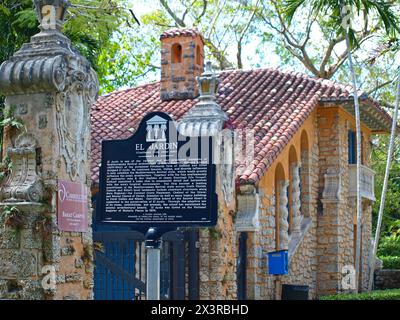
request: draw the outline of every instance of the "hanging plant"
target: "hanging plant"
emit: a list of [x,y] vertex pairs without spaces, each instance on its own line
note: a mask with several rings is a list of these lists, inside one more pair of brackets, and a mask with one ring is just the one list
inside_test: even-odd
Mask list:
[[26,132],[26,129],[24,124],[23,121],[15,116],[15,107],[11,107],[4,110],[3,118],[0,122],[0,126],[4,128],[13,128],[18,130],[24,128]]
[[18,208],[14,206],[12,207],[6,206],[3,211],[2,214],[2,219],[4,222],[4,226],[6,226],[12,228],[16,230],[21,230],[24,226],[25,224],[25,220],[23,214]]

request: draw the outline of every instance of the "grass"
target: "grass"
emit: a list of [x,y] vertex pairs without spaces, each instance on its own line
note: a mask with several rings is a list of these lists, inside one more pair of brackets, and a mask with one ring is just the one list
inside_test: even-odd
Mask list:
[[400,300],[400,289],[390,289],[386,290],[378,290],[370,292],[355,294],[346,294],[332,295],[320,297],[320,300]]

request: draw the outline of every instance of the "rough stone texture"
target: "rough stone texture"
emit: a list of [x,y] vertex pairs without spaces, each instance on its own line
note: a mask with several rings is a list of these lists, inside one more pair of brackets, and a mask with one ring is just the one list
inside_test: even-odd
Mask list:
[[[161,38],[161,44],[162,48],[161,53],[161,64],[162,68],[161,73],[161,100],[173,100],[189,99],[197,97],[199,92],[198,87],[194,82],[196,77],[202,73],[204,65],[204,44],[201,35],[197,34],[183,34],[176,36],[166,36]],[[178,63],[172,63],[172,46],[177,44],[181,45],[182,55],[182,61]],[[201,54],[197,60],[197,54]],[[196,49],[197,45],[200,49]]]
[[384,270],[379,270],[375,272],[374,279],[374,289],[384,290],[385,289],[389,289],[400,288],[400,270],[392,269],[382,269]]
[[[5,128],[4,137],[4,153],[12,158],[14,167],[11,176],[0,185],[0,216],[9,207],[16,207],[23,221],[22,228],[10,227],[4,228],[5,221],[1,218],[0,235],[0,298],[15,299],[62,299],[66,297],[85,299],[90,295],[92,288],[83,284],[90,282],[93,276],[91,268],[82,268],[82,261],[86,255],[83,242],[90,246],[92,240],[83,233],[60,232],[57,227],[57,180],[66,180],[84,183],[90,196],[90,167],[89,163],[90,141],[89,110],[97,95],[98,84],[96,75],[85,58],[74,49],[68,39],[59,32],[63,21],[58,21],[57,29],[45,29],[31,38],[31,42],[23,45],[22,49],[0,66],[0,91],[6,95],[6,109],[15,111],[15,116],[24,123],[27,132],[13,128]],[[41,283],[45,276],[42,272],[44,265],[56,271],[56,290],[45,290]],[[89,204],[87,221],[91,221],[91,212]],[[89,258],[87,264],[93,263]]]
[[[259,230],[248,232],[247,263],[247,299],[281,299],[281,288],[282,284],[305,285],[309,286],[309,299],[315,299],[322,295],[344,291],[341,284],[343,278],[342,267],[354,264],[354,230],[355,216],[354,199],[348,196],[348,157],[347,132],[351,127],[349,123],[349,117],[336,107],[329,110],[321,108],[314,113],[313,124],[313,142],[309,149],[301,151],[301,212],[304,217],[301,229],[301,242],[294,246],[289,245],[290,262],[289,267],[289,274],[284,276],[268,276],[268,268],[267,253],[276,250],[277,225],[275,192],[270,187],[272,182],[265,177],[258,186],[258,193],[261,200],[259,206]],[[368,278],[368,263],[370,247],[371,229],[371,201],[363,200],[362,233],[361,290],[366,289]],[[325,174],[329,168],[337,169],[340,175],[340,179],[335,179],[341,183],[335,186],[338,196],[333,198],[323,198],[323,193],[328,196],[329,192],[325,192]],[[368,159],[369,151],[369,138],[364,131],[364,159]],[[215,276],[203,271],[200,278],[207,279]],[[290,234],[289,239],[290,243],[295,240],[298,235]],[[363,165],[369,165],[366,160]],[[205,291],[210,288],[202,288]]]
[[[323,206],[318,219],[318,294],[332,294],[343,291],[341,282],[343,278],[342,268],[346,266],[355,266],[355,241],[356,217],[355,198],[349,197],[348,133],[351,127],[343,112],[330,108],[321,110],[318,114],[319,129],[320,165],[320,172],[319,193],[321,194],[326,187],[324,181],[324,174],[330,169],[336,170],[340,176],[339,183],[337,187],[338,196],[337,200],[327,199],[322,199]],[[371,227],[371,203],[363,198],[362,213],[362,253],[361,257],[360,290],[366,289],[368,280],[368,262],[370,249]],[[368,136],[363,143],[364,158],[368,160],[369,150]],[[369,165],[365,159],[364,165]]]
[[[199,295],[200,299],[210,299],[214,300],[219,299],[237,299],[236,272],[236,233],[234,229],[233,216],[230,214],[231,210],[224,201],[220,201],[217,226],[213,228],[205,229],[200,230],[199,235],[200,248],[199,249],[200,258],[199,275],[200,282]],[[219,199],[223,199],[223,193],[221,187],[221,180],[217,178],[217,189]]]

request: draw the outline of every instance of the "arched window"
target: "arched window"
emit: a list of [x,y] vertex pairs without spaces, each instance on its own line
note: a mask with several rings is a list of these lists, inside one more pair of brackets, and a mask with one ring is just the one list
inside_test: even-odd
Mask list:
[[202,59],[201,54],[200,46],[198,45],[197,44],[196,51],[196,64],[200,66],[201,64]]
[[182,61],[182,47],[180,44],[176,43],[175,45],[174,43],[171,49],[171,62],[174,63],[181,63]]

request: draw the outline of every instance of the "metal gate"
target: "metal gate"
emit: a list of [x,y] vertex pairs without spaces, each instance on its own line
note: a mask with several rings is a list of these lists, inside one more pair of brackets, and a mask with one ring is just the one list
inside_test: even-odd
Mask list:
[[[112,230],[98,230],[95,225],[93,236],[95,244],[94,300],[136,300],[145,299],[146,279],[146,253],[143,234],[126,228],[112,228]],[[161,299],[173,299],[177,300],[188,299],[198,299],[199,275],[198,231],[194,230],[184,232],[180,231],[169,232],[163,236],[163,244],[161,254],[161,272],[160,295]]]

